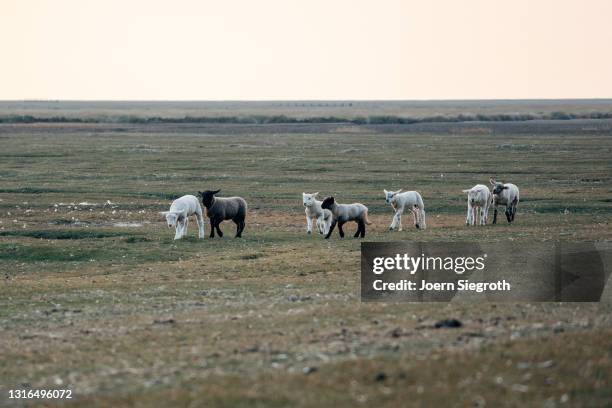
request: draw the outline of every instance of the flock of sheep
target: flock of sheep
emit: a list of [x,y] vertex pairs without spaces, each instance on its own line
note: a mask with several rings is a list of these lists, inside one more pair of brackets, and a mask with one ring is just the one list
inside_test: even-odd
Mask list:
[[[368,218],[368,208],[361,203],[345,204],[337,203],[333,195],[321,201],[317,199],[318,193],[302,193],[307,223],[307,233],[312,234],[313,221],[316,225],[317,231],[328,240],[337,224],[340,237],[344,237],[343,225],[350,221],[357,222],[358,228],[353,237],[365,237],[366,226],[371,224]],[[495,178],[490,178],[491,190],[485,185],[479,183],[470,189],[463,190],[467,195],[467,210],[466,225],[475,225],[478,214],[479,225],[486,225],[490,206],[494,206],[493,225],[497,222],[498,206],[505,206],[505,213],[508,223],[513,223],[519,198],[519,189],[515,184],[497,182]],[[236,238],[240,238],[244,229],[247,209],[247,202],[242,197],[215,197],[220,190],[198,192],[199,198],[206,209],[206,214],[210,222],[210,238],[214,238],[216,230],[220,238],[224,235],[218,226],[225,220],[231,220],[237,225]],[[175,200],[169,210],[161,213],[166,219],[168,227],[176,229],[174,240],[187,236],[188,217],[195,215],[199,229],[199,238],[204,238],[204,221],[199,199],[192,195],[185,195]],[[386,202],[390,204],[395,212],[388,230],[402,231],[401,217],[405,209],[409,209],[412,213],[415,227],[425,229],[426,225],[424,204],[421,194],[415,191],[400,191],[384,191]]]

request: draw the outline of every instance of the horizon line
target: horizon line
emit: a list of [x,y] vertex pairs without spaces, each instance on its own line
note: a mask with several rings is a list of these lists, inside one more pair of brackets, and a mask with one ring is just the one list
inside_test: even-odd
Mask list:
[[612,96],[610,97],[579,97],[557,98],[478,98],[438,99],[434,98],[430,99],[42,99],[33,98],[15,99],[0,99],[0,103],[55,102],[217,102],[221,103],[233,102],[252,103],[297,102],[399,102],[483,102],[506,101],[531,101],[535,102],[544,101],[612,101]]

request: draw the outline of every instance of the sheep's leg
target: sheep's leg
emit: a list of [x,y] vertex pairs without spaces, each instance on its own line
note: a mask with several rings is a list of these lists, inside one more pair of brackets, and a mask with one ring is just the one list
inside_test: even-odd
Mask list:
[[329,229],[325,237],[325,239],[329,239],[336,225],[337,221],[334,219],[333,219]]
[[176,240],[181,239],[182,235],[182,227],[180,222],[177,222],[175,228],[175,235],[174,240]]
[[365,235],[365,223],[363,220],[359,220],[358,223],[358,228],[355,234],[354,233],[354,238],[358,238],[360,236],[363,238]]
[[183,237],[187,236],[188,221],[188,217],[186,216],[184,220],[184,225],[182,233]]
[[209,219],[210,223],[210,226],[211,230],[209,236],[209,238],[214,238],[215,234],[215,220],[212,218]]
[[496,224],[497,220],[497,216],[498,212],[497,205],[494,206],[494,211],[492,224]]
[[324,219],[322,214],[321,216],[317,217],[316,222],[317,229],[320,235],[324,233]]
[[241,234],[245,224],[243,220],[234,220],[235,224],[236,222],[237,229],[236,233],[235,238],[240,238],[241,236]]
[[320,228],[319,230],[320,234],[326,234],[328,226],[328,220],[327,222],[323,213],[318,219],[318,223]]
[[516,212],[516,208],[518,201],[515,197],[515,199],[512,203],[512,221],[514,221]]
[[509,205],[506,207],[505,214],[507,218],[508,223],[510,223],[512,222],[511,215],[511,206]]
[[219,237],[223,237],[223,233],[220,229],[220,225],[223,220],[219,219],[218,219],[215,225],[216,230]]
[[390,224],[389,229],[390,231],[395,229],[397,222],[397,211],[396,211],[392,219],[392,223]]
[[468,227],[471,223],[472,207],[469,201],[468,200],[467,213],[466,220],[466,224]]
[[199,239],[203,239],[205,237],[204,222],[201,212],[196,214],[196,219],[198,226],[199,232],[198,237],[199,235]]
[[345,236],[343,229],[343,225],[346,223],[344,222],[338,222],[338,226],[339,234],[341,238],[344,238],[344,234]]
[[307,234],[311,234],[312,232],[312,220],[310,216],[308,215],[306,216],[307,222]]
[[414,206],[411,210],[411,211],[413,215],[414,226],[418,229],[422,228],[421,227],[418,208],[414,208]]

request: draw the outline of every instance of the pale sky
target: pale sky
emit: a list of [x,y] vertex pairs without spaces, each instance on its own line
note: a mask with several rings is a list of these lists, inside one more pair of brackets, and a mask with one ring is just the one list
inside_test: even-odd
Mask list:
[[612,0],[601,0],[214,0],[3,0],[0,11],[0,99],[205,100],[358,99],[502,99],[525,98],[612,98]]

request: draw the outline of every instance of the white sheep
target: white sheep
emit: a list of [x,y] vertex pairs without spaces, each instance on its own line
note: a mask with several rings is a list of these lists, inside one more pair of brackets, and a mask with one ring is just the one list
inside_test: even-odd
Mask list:
[[493,224],[496,224],[497,218],[497,205],[506,205],[505,215],[509,224],[515,220],[516,208],[519,201],[519,190],[517,186],[511,183],[503,183],[497,182],[495,178],[490,178],[490,182],[493,187],[492,189],[494,210]]
[[486,225],[488,217],[488,213],[492,200],[492,196],[487,186],[482,184],[478,184],[470,189],[461,190],[467,194],[467,210],[466,225],[475,225],[477,213],[479,211],[479,225]]
[[425,229],[426,227],[424,204],[422,197],[417,191],[403,191],[403,189],[396,191],[387,191],[385,188],[384,192],[386,202],[390,204],[395,212],[391,225],[389,226],[389,230],[393,230],[397,227],[398,231],[402,231],[401,217],[405,208],[409,208],[413,215],[415,227]]
[[202,209],[197,198],[192,195],[185,195],[173,201],[169,211],[160,212],[160,214],[165,217],[169,228],[175,227],[176,231],[174,239],[177,240],[187,235],[188,217],[195,214],[199,230],[199,238],[201,239],[205,237],[204,223],[202,213]]
[[316,219],[316,223],[317,229],[320,234],[327,234],[328,231],[333,219],[333,216],[330,210],[321,208],[322,201],[316,199],[316,196],[320,193],[316,192],[311,194],[307,193],[303,193],[303,206],[304,204],[307,223],[307,233],[312,234],[312,227],[313,219]]

